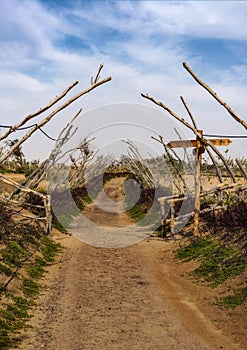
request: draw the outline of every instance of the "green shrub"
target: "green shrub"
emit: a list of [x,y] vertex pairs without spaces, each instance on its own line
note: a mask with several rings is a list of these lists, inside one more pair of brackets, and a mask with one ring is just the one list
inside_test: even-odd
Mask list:
[[200,238],[193,240],[184,247],[179,249],[175,253],[176,257],[183,260],[184,262],[188,262],[192,260],[199,260],[199,266],[191,274],[197,278],[209,283],[213,287],[223,283],[227,280],[235,277],[245,271],[247,267],[247,257],[243,255],[239,249],[233,245],[226,246],[224,243],[212,238]]
[[55,258],[56,255],[61,251],[62,247],[61,245],[55,242],[48,237],[47,236],[43,236],[42,239],[41,252],[45,261],[48,263],[53,262]]
[[191,260],[196,259],[202,256],[207,256],[211,254],[216,250],[219,245],[219,243],[215,240],[213,240],[209,238],[198,238],[186,246],[177,250],[176,253],[176,257],[183,260],[183,261],[187,262]]
[[227,309],[232,308],[232,309],[242,304],[247,301],[247,287],[245,287],[238,290],[235,290],[233,294],[225,296],[218,298],[218,297],[214,299],[216,299],[216,303],[223,308]]
[[0,349],[8,349],[12,347],[16,346],[17,342],[16,335],[21,331],[19,330],[30,328],[26,324],[31,317],[28,312],[29,308],[33,305],[33,302],[25,298],[21,297],[15,297],[8,294],[7,296],[10,302],[3,304],[4,307],[0,309]]
[[40,290],[40,285],[32,279],[28,278],[24,278],[23,280],[22,289],[23,292],[26,297],[31,297],[39,294]]

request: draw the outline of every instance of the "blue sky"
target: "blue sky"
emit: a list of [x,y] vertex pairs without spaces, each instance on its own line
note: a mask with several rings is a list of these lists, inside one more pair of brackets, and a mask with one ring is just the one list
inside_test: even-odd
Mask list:
[[[95,74],[100,63],[104,63],[103,77],[110,75],[114,78],[107,86],[103,86],[81,100],[51,123],[46,130],[55,136],[72,114],[82,106],[85,112],[105,104],[128,102],[152,106],[149,102],[140,97],[141,92],[148,93],[161,100],[185,118],[186,114],[178,98],[182,94],[189,104],[201,128],[210,133],[229,134],[244,134],[245,130],[239,125],[201,88],[195,83],[182,66],[182,62],[186,61],[198,75],[210,85],[246,121],[247,81],[247,1],[123,1],[43,0],[0,0],[0,84],[1,122],[11,124],[47,103],[74,80],[80,80],[80,89],[86,88],[90,83],[90,77]],[[38,135],[27,143],[25,151],[29,157],[45,157],[52,144],[45,141],[42,135]],[[235,140],[230,150],[234,156],[247,156],[246,141]],[[39,146],[42,141],[44,148]]]

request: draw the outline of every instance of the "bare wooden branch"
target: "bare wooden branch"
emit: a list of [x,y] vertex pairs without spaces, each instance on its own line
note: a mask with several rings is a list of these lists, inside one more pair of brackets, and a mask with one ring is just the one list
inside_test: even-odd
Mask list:
[[247,179],[247,173],[242,164],[240,160],[238,159],[236,159],[236,162],[240,169],[245,179],[246,181]]
[[41,165],[37,170],[38,171],[34,171],[22,185],[24,185],[32,189],[34,189],[38,187],[39,183],[43,180],[46,175],[48,170],[50,169],[53,164],[54,163],[50,161],[55,160],[62,146],[71,139],[76,131],[77,131],[77,127],[73,132],[71,132],[72,128],[72,124],[75,119],[79,116],[82,110],[83,109],[80,109],[71,120],[71,121],[67,123],[63,129],[60,132],[58,136],[58,140],[56,144],[55,148],[50,156],[50,158],[43,163]]
[[49,236],[52,232],[52,217],[51,200],[50,195],[47,195],[45,198],[44,204],[46,213],[46,219],[47,217],[46,224],[46,231]]
[[[194,117],[188,106],[188,105],[185,100],[181,95],[180,98],[183,104],[186,109],[191,120],[195,129],[198,130],[198,127]],[[222,177],[217,163],[213,155],[207,147],[206,148],[206,152],[207,152],[215,167],[216,171],[218,177],[220,182],[222,182]]]
[[18,211],[16,211],[12,209],[13,215],[13,216],[17,215],[15,216],[19,216],[29,220],[38,221],[47,221],[47,218],[45,217],[40,217],[28,215],[21,213]]
[[19,270],[20,270],[24,263],[28,261],[33,255],[34,254],[30,254],[21,261],[19,263],[16,267],[15,265],[15,271],[13,271],[11,275],[5,283],[0,287],[0,291],[5,291],[8,286],[12,280],[16,277]]
[[78,81],[75,81],[69,86],[59,95],[57,96],[48,104],[47,105],[36,112],[25,117],[22,121],[15,125],[10,128],[7,132],[0,136],[0,141],[8,137],[11,133],[15,131],[19,128],[23,126],[25,124],[30,120],[46,111],[54,105],[64,97],[65,97],[68,92],[75,86],[78,84]]
[[[188,190],[187,185],[181,173],[180,174],[180,170],[174,161],[174,160],[169,151],[171,151],[171,147],[170,149],[167,145],[166,146],[163,140],[163,138],[160,134],[159,139],[160,137],[160,141],[164,148],[167,156],[169,160],[175,171],[176,176],[178,175],[179,178],[182,182],[184,187],[184,191]],[[173,153],[179,161],[181,165],[181,160],[177,154],[173,149]],[[181,190],[180,191],[181,193]]]
[[[55,162],[61,157],[61,147],[74,135],[78,128],[71,125],[78,116],[82,112],[81,108],[79,111],[65,127],[60,132],[54,149],[49,159],[45,161],[21,184],[17,183],[10,179],[0,175],[0,181],[12,186],[16,189],[8,198],[3,199],[7,205],[13,205],[17,206],[15,211],[12,208],[13,215],[18,215],[28,220],[43,221],[46,226],[46,233],[51,234],[52,217],[51,200],[49,195],[45,195],[32,189],[36,187],[46,174],[48,169],[53,166]],[[63,98],[78,82],[78,80],[72,84],[58,96],[45,106],[38,111],[25,117],[22,121],[15,125],[10,127],[6,133],[0,136],[1,141],[17,130],[21,130],[28,129],[24,136],[0,157],[0,164],[10,157],[17,149],[39,129],[44,133],[45,133],[41,128],[49,122],[54,116],[84,95],[90,92],[99,86],[111,80],[111,77],[101,79],[100,74],[103,68],[103,64],[101,64],[98,70],[95,78],[92,82],[91,86],[75,95],[50,112],[47,116],[37,123],[29,126],[23,126],[30,120],[46,111]],[[90,160],[93,158],[96,152],[88,150],[88,144],[91,140],[85,140],[75,149],[79,155],[77,159],[79,163],[78,171],[71,175],[71,182],[75,183],[80,183],[83,179],[85,168]],[[27,207],[45,208],[45,216],[43,217],[28,215],[22,212],[22,210]],[[26,194],[34,194],[40,197],[43,201],[43,205],[36,206],[25,202]],[[16,195],[18,195],[17,200],[11,200]]]
[[16,182],[8,178],[1,174],[0,177],[0,181],[4,182],[5,183],[13,186],[24,192],[29,193],[33,193],[39,196],[39,197],[43,198],[46,196],[39,192],[37,192],[28,188],[26,188],[22,186]]
[[[202,153],[200,152],[201,144],[200,140],[197,136],[196,156],[196,160],[195,179],[195,195],[194,214],[194,236],[199,236],[199,219],[200,217],[201,199],[200,195],[201,191],[201,173]],[[202,135],[202,130],[197,130],[201,135]]]
[[34,217],[23,214],[17,213],[16,214],[20,215],[28,219],[40,221],[45,220],[46,222],[46,228],[47,234],[51,234],[51,226],[52,216],[49,196],[22,186],[16,182],[2,175],[0,177],[0,181],[5,182],[3,183],[9,184],[15,187],[21,191],[25,193],[32,193],[38,196],[43,199],[44,206],[46,213],[46,217],[42,218],[38,217]]
[[[186,188],[186,184],[185,184],[181,174],[180,173],[179,169],[177,169],[173,160],[173,158],[169,152],[169,151],[173,153],[177,159],[181,162],[181,160],[174,150],[170,148],[164,143],[163,138],[160,134],[158,139],[152,136],[150,137],[162,145],[169,160],[171,164],[175,169],[175,178],[173,178],[173,183],[180,194],[181,192],[181,187],[179,182],[177,179],[177,175],[179,175],[178,177],[181,179],[184,185],[184,188]],[[177,183],[174,181],[176,178]]]
[[81,107],[78,111],[67,124],[63,127],[58,136],[58,140],[60,140],[61,139],[63,134],[71,125],[78,117],[81,113],[82,112],[82,108]]
[[[222,191],[231,190],[235,191],[242,190],[242,191],[246,190],[246,184],[232,183],[230,184],[222,183],[217,185],[212,188],[205,190],[202,192],[201,192],[200,196],[203,197]],[[187,199],[190,197],[187,195],[182,195],[184,196],[178,195],[173,195],[171,196],[159,197],[158,200],[161,205],[164,205],[167,200],[168,202],[172,200],[176,202],[182,201]]]
[[[189,165],[185,167],[190,171],[188,172],[193,173],[194,168],[188,153],[186,147],[183,148],[184,152],[184,153],[187,159],[188,164]],[[182,138],[180,134],[176,128],[174,128],[174,130],[178,136],[181,141],[182,141]],[[170,149],[174,151],[172,148]]]
[[29,203],[20,201],[16,201],[8,198],[4,198],[0,200],[7,204],[9,203],[17,206],[27,207],[34,208],[38,208],[42,209],[45,207],[40,205],[36,205]]
[[188,64],[184,62],[183,65],[183,66],[198,83],[200,85],[205,89],[222,105],[229,113],[232,117],[246,129],[247,129],[247,123],[242,119],[231,109],[229,105],[220,98],[209,86],[196,76],[196,75],[188,65]]
[[187,112],[190,117],[193,124],[194,128],[198,130],[198,127],[194,117],[193,117],[192,113],[189,108],[185,100],[181,95],[180,98]]
[[[196,215],[195,211],[190,212],[185,214],[180,214],[175,217],[173,208],[176,202],[182,202],[190,197],[188,196],[167,196],[158,198],[158,202],[160,203],[162,215],[161,222],[163,229],[168,224],[170,224],[171,234],[175,232],[176,223],[182,222],[186,218],[194,217]],[[230,184],[220,184],[213,188],[214,189],[207,190],[200,194],[201,198],[218,192],[222,193],[224,191],[228,190],[236,192],[236,191],[240,191],[243,193],[247,188],[246,184],[241,184],[234,183]],[[207,208],[200,210],[200,215],[215,210],[226,209],[227,206],[217,203]],[[164,207],[166,204],[170,204],[170,218],[164,217]]]
[[219,166],[218,166],[217,162],[214,157],[211,151],[206,147],[206,152],[207,152],[215,167],[217,176],[219,180],[220,183],[224,182],[223,181]]
[[94,83],[98,83],[97,82],[100,78],[100,74],[102,69],[104,65],[102,63],[99,67],[98,71],[95,78],[93,83],[96,84]]
[[152,97],[147,94],[141,94],[141,96],[151,101],[165,110],[170,114],[193,132],[201,141],[205,146],[210,146],[213,150],[222,161],[227,170],[228,171],[231,178],[234,183],[236,182],[236,179],[234,174],[223,155],[221,153],[213,144],[202,136],[194,127],[179,116],[163,103],[160,101],[158,101]]
[[141,155],[139,151],[137,146],[130,140],[129,139],[127,140],[121,140],[129,146],[129,149],[132,154],[139,165],[136,164],[139,169],[141,172],[143,177],[147,179],[144,180],[146,180],[149,186],[153,187],[155,182],[155,177],[154,175],[148,167],[146,166],[145,161]]
[[46,124],[59,112],[67,107],[80,97],[88,93],[97,87],[111,80],[111,77],[108,77],[91,85],[90,87],[86,89],[74,96],[66,102],[60,106],[52,112],[45,118],[31,129],[16,143],[5,153],[0,158],[0,163],[1,163],[9,157],[19,146],[29,138],[30,138],[33,133]]

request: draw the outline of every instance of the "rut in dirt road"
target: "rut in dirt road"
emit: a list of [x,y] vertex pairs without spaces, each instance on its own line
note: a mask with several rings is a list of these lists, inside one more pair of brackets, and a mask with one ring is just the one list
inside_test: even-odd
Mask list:
[[73,245],[66,253],[60,270],[50,289],[48,301],[42,306],[42,310],[45,314],[35,340],[26,345],[25,350],[43,347],[48,350],[57,349],[61,350],[126,349],[151,349],[155,350],[174,349],[209,349],[199,339],[188,331],[177,318],[173,311],[156,291],[156,286],[143,275],[141,261],[135,248],[131,247],[117,250],[112,250],[92,247],[73,241]]
[[[235,348],[222,346],[216,341],[214,346],[206,345],[206,340],[193,333],[181,319],[178,314],[165,298],[155,277],[152,273],[152,268],[148,261],[151,257],[148,244],[153,242],[148,240],[132,246],[116,249],[101,248],[88,245],[72,237],[65,237],[64,244],[66,248],[61,261],[55,268],[47,282],[49,287],[46,293],[42,296],[39,307],[33,321],[37,331],[24,341],[21,350],[31,350],[43,348],[47,350],[124,350],[128,349],[139,350],[180,350],[233,349]],[[131,221],[124,212],[115,217],[113,225],[123,225]],[[108,190],[112,185],[116,190],[116,184],[123,184],[122,180],[108,182]],[[97,211],[98,220],[109,223],[106,213],[100,217],[99,211]],[[93,216],[93,206],[91,206],[89,214]],[[121,191],[120,185],[117,191]]]

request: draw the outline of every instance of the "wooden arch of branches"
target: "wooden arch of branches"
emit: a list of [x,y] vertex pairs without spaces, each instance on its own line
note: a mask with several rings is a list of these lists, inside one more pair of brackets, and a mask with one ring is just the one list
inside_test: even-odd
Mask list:
[[[200,234],[199,229],[199,219],[201,214],[207,211],[223,208],[219,205],[205,209],[201,209],[201,198],[213,193],[220,193],[220,197],[222,197],[222,193],[227,190],[238,192],[238,193],[246,191],[247,187],[247,173],[240,160],[236,160],[237,166],[245,181],[241,184],[237,183],[236,177],[227,160],[215,145],[214,140],[211,140],[204,137],[202,131],[199,129],[195,119],[185,100],[182,96],[180,98],[192,123],[190,123],[176,113],[164,103],[147,94],[141,93],[142,97],[149,100],[160,107],[167,112],[184,126],[193,132],[195,136],[195,171],[194,176],[195,182],[194,186],[195,190],[195,195],[194,207],[192,211],[176,219],[180,220],[192,215],[194,218],[194,235],[197,236]],[[161,206],[162,215],[164,216],[164,206],[169,203],[170,207],[171,215],[169,219],[163,218],[162,223],[163,229],[169,222],[172,237],[174,237],[175,217],[175,210],[174,210],[176,203],[181,202],[187,199],[186,190],[186,183],[176,167],[176,171],[184,184],[185,193],[173,196],[163,197],[159,199]],[[217,186],[208,190],[203,190],[201,178],[201,168],[202,154],[205,150],[207,152],[215,168],[219,183]],[[202,86],[216,101],[222,105],[235,121],[242,125],[245,130],[247,129],[247,123],[238,115],[231,108],[225,101],[221,98],[204,82],[194,73],[187,63],[183,63],[183,66],[200,86]],[[159,139],[152,137],[154,139],[162,144],[166,153],[170,158],[171,160],[176,159],[180,162],[182,161],[178,154],[173,148],[172,143],[165,144],[162,135],[160,135]],[[221,160],[231,180],[230,184],[224,183],[215,155]],[[174,142],[183,143],[178,132],[177,133],[180,140]],[[190,166],[190,161],[188,158],[188,169]],[[184,146],[184,151],[186,156],[186,146]]]
[[[52,138],[56,143],[53,152],[50,156],[49,160],[45,160],[20,184],[1,174],[0,177],[0,183],[13,187],[12,194],[7,193],[1,197],[1,202],[6,206],[11,208],[13,214],[21,217],[26,220],[32,220],[44,222],[47,234],[51,233],[52,214],[50,196],[44,193],[40,193],[37,189],[38,185],[44,178],[50,167],[57,161],[65,155],[61,153],[62,146],[76,133],[77,129],[73,126],[73,122],[78,118],[82,111],[81,108],[76,114],[61,130],[56,140]],[[111,77],[102,79],[100,75],[103,68],[103,64],[101,64],[96,74],[95,78],[91,77],[91,84],[85,89],[74,95],[68,99],[64,100],[69,92],[79,83],[75,81],[49,103],[35,112],[26,116],[17,124],[6,127],[7,131],[0,135],[0,141],[4,141],[21,130],[27,130],[25,134],[6,151],[0,154],[0,166],[4,164],[14,153],[19,148],[39,130],[43,131],[46,136],[51,138],[41,129],[46,125],[58,114],[83,96],[89,93],[96,88],[110,81]],[[89,149],[89,143],[93,140],[85,140],[73,150],[71,151],[69,157],[74,169],[70,180],[78,184],[82,178],[83,170],[95,153]],[[45,212],[45,216],[33,215],[28,214],[23,210],[29,207],[39,209],[44,208]],[[34,205],[26,202],[26,195],[34,195],[41,199],[42,205]],[[46,113],[47,114],[44,118],[34,124],[29,125],[29,122]],[[54,108],[60,101],[61,103],[59,106]],[[73,158],[73,151],[75,155]]]
[[[199,221],[200,215],[203,211],[200,205],[202,198],[212,193],[222,193],[227,190],[234,191],[246,191],[247,172],[240,160],[235,160],[245,181],[243,184],[239,184],[234,173],[227,160],[212,141],[206,138],[200,130],[193,115],[184,98],[180,97],[191,122],[187,121],[172,110],[165,104],[146,94],[140,95],[157,105],[167,112],[184,126],[193,132],[195,136],[196,162],[195,173],[188,156],[187,171],[195,177],[195,204],[192,212],[184,214],[194,216],[194,234],[199,236]],[[67,155],[60,152],[62,148],[73,136],[77,130],[72,124],[81,113],[81,108],[59,133],[53,152],[49,159],[44,161],[20,184],[0,174],[0,182],[13,187],[13,192],[0,199],[9,207],[17,206],[16,215],[22,216],[28,220],[38,220],[45,223],[47,234],[51,233],[51,222],[52,218],[50,198],[47,194],[37,191],[38,186],[51,166]],[[0,135],[0,141],[6,140],[18,131],[26,129],[26,133],[4,153],[0,154],[0,165],[4,164],[18,148],[40,130],[58,114],[77,100],[94,89],[110,81],[111,77],[101,79],[101,72],[104,65],[100,65],[95,77],[91,79],[91,84],[85,89],[66,100],[64,100],[68,93],[77,85],[78,81],[74,82],[44,107],[22,119],[19,123],[8,127],[4,133]],[[161,134],[158,139],[152,137],[164,147],[165,154],[170,160],[176,174],[183,186],[184,192],[173,196],[163,197],[159,199],[163,211],[165,203],[169,203],[171,210],[171,218],[162,220],[163,226],[169,222],[172,235],[175,231],[175,213],[174,208],[177,203],[186,200],[186,184],[178,168],[178,163],[182,163],[182,159],[171,145],[165,143]],[[90,149],[89,145],[92,140],[85,139],[75,149],[70,151],[67,156],[71,164],[70,185],[78,186],[83,180],[83,171],[96,153]],[[126,166],[140,178],[149,187],[154,186],[154,176],[148,167],[144,165],[144,161],[137,147],[128,139],[129,155],[125,158]],[[202,152],[205,148],[215,168],[219,183],[216,187],[209,190],[203,190],[201,180],[201,168]],[[187,64],[183,63],[184,67],[196,81],[200,85],[224,107],[234,120],[247,130],[247,123],[231,109],[229,105],[220,98],[209,86],[199,79]],[[33,205],[26,202],[26,196],[31,194],[39,197],[45,210],[45,217],[31,216],[22,212],[21,208],[26,208]],[[216,158],[221,160],[232,183],[225,183]],[[32,125],[28,125],[31,120],[46,113],[46,117]],[[176,131],[180,142],[181,140],[180,134]],[[60,106],[53,109],[60,101]],[[63,186],[57,182],[56,186]],[[37,210],[40,205],[36,205]],[[186,147],[184,151],[186,156]]]

